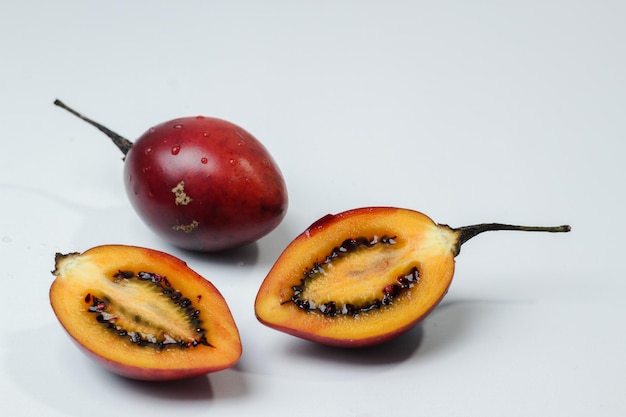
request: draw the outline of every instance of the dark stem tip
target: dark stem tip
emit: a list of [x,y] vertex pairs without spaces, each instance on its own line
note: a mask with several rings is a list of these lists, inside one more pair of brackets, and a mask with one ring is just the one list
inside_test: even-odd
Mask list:
[[499,231],[503,230],[516,231],[541,232],[556,233],[565,233],[571,231],[571,225],[551,226],[527,226],[513,225],[498,223],[484,223],[452,229],[458,233],[458,240],[456,250],[456,254],[458,254],[462,245],[472,238],[484,232],[491,231]]
[[101,124],[83,115],[65,104],[65,103],[58,99],[54,99],[56,100],[52,103],[55,105],[62,108],[95,127],[109,137],[113,142],[120,150],[125,156],[131,148],[133,144],[132,142],[120,135]]

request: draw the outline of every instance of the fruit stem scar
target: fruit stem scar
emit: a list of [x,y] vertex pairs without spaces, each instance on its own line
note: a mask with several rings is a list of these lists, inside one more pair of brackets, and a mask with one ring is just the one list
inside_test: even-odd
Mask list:
[[175,194],[175,204],[178,205],[186,205],[193,201],[185,192],[184,187],[185,184],[184,181],[180,181],[175,187],[171,189],[171,192]]
[[88,123],[95,127],[109,137],[113,142],[120,150],[126,156],[133,145],[133,143],[120,135],[97,122],[90,119],[68,106],[57,98],[54,102],[54,104],[64,109]]
[[528,226],[512,225],[497,223],[482,223],[484,224],[479,224],[461,227],[452,230],[458,234],[458,238],[455,249],[455,255],[459,254],[461,246],[470,239],[484,232],[491,231],[500,231],[502,230],[517,231],[544,232],[555,233],[571,232],[571,226],[565,225],[551,227],[533,226]]
[[199,222],[195,220],[193,220],[190,224],[186,225],[175,225],[171,228],[174,230],[181,230],[185,232],[185,233],[189,233],[199,226]]

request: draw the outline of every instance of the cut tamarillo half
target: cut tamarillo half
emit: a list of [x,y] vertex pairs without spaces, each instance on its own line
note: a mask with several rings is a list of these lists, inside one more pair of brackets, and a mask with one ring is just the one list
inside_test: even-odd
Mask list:
[[186,263],[171,255],[151,249],[121,245],[103,245],[88,250],[83,253],[56,254],[53,274],[56,278],[51,286],[49,295],[52,308],[61,325],[84,352],[111,371],[126,377],[142,380],[170,380],[187,378],[225,369],[235,364],[241,356],[242,349],[238,330],[225,300],[215,286],[188,267]]
[[466,241],[485,231],[508,230],[554,232],[569,232],[571,228],[567,225],[555,227],[531,227],[491,223],[455,228],[436,223],[424,214],[413,210],[389,207],[366,207],[326,216],[315,222],[301,234],[285,249],[269,272],[259,289],[255,302],[255,313],[261,323],[283,332],[326,345],[344,347],[360,347],[383,343],[411,329],[432,311],[447,292],[454,274],[455,258]]

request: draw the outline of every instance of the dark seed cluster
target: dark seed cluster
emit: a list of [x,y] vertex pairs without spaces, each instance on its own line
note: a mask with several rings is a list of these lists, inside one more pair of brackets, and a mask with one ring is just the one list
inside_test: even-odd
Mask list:
[[414,267],[405,275],[400,276],[396,278],[397,283],[392,284],[388,285],[383,288],[383,297],[381,301],[382,305],[387,305],[392,304],[393,299],[399,296],[402,292],[402,291],[413,287],[419,280],[419,271],[416,266]]
[[413,267],[407,274],[397,277],[396,282],[385,286],[382,290],[381,297],[360,305],[346,303],[342,305],[334,301],[331,301],[318,305],[312,300],[304,299],[302,295],[307,284],[318,275],[324,272],[324,266],[346,255],[361,249],[365,249],[378,244],[392,245],[396,243],[395,237],[384,236],[379,239],[368,239],[364,237],[345,240],[340,246],[335,248],[325,259],[323,263],[315,263],[311,269],[305,272],[300,285],[292,287],[293,293],[291,300],[296,306],[305,311],[317,311],[327,316],[347,315],[354,316],[374,310],[390,304],[405,291],[418,283],[419,279],[419,271],[417,267]]
[[[112,302],[106,297],[99,298],[89,293],[85,297],[84,301],[88,304],[91,304],[88,311],[97,314],[96,320],[118,334],[121,337],[127,337],[131,342],[140,346],[151,346],[161,349],[171,346],[178,346],[182,348],[194,347],[200,345],[211,346],[206,339],[206,331],[202,328],[200,319],[198,318],[200,311],[195,308],[189,298],[183,297],[182,293],[173,289],[167,278],[158,274],[142,271],[136,274],[131,271],[119,271],[114,276],[115,279],[120,280],[137,279],[143,281],[150,282],[158,287],[164,295],[168,296],[172,303],[182,309],[188,318],[190,326],[193,326],[198,337],[192,341],[175,340],[167,337],[162,340],[158,340],[153,337],[146,337],[137,332],[128,331],[115,324],[116,315],[106,312]],[[142,320],[140,316],[135,316],[132,320],[139,324]],[[196,299],[200,300],[201,296],[199,294]]]

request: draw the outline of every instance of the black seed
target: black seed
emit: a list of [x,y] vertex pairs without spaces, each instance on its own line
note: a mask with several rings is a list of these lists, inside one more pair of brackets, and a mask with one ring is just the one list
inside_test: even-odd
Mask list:
[[293,300],[297,307],[304,310],[309,310],[310,308],[310,304],[308,300],[305,300],[298,298],[293,299]]
[[392,301],[393,297],[389,294],[385,294],[382,299],[382,305],[388,305],[392,304]]
[[344,249],[343,252],[351,252],[357,249],[358,245],[357,246],[357,241],[354,239],[346,239],[342,244],[339,250]]
[[331,301],[323,305],[324,308],[323,313],[329,316],[335,316],[337,313],[337,309],[336,305],[334,301]]
[[115,278],[124,279],[129,279],[134,277],[135,276],[133,272],[131,271],[123,271],[119,270],[117,274],[116,273]]
[[97,297],[92,297],[93,303],[91,307],[89,307],[89,311],[92,312],[101,312],[105,310],[106,308],[106,304],[98,299]]
[[396,236],[390,237],[386,235],[385,235],[381,238],[381,242],[385,244],[395,244],[396,242],[395,240]]
[[137,275],[138,278],[142,280],[147,280],[154,281],[154,277],[153,274],[146,272],[140,271]]
[[92,298],[90,293],[89,293],[85,296],[84,300],[86,303],[90,303],[91,302],[91,298]]
[[346,314],[351,315],[355,316],[354,315],[358,314],[359,310],[357,307],[352,304],[347,303],[344,307],[345,313]]
[[401,286],[397,284],[391,284],[386,286],[383,290],[383,294],[384,294],[382,301],[382,305],[388,305],[392,303],[393,298],[397,296],[400,292],[401,290]]

